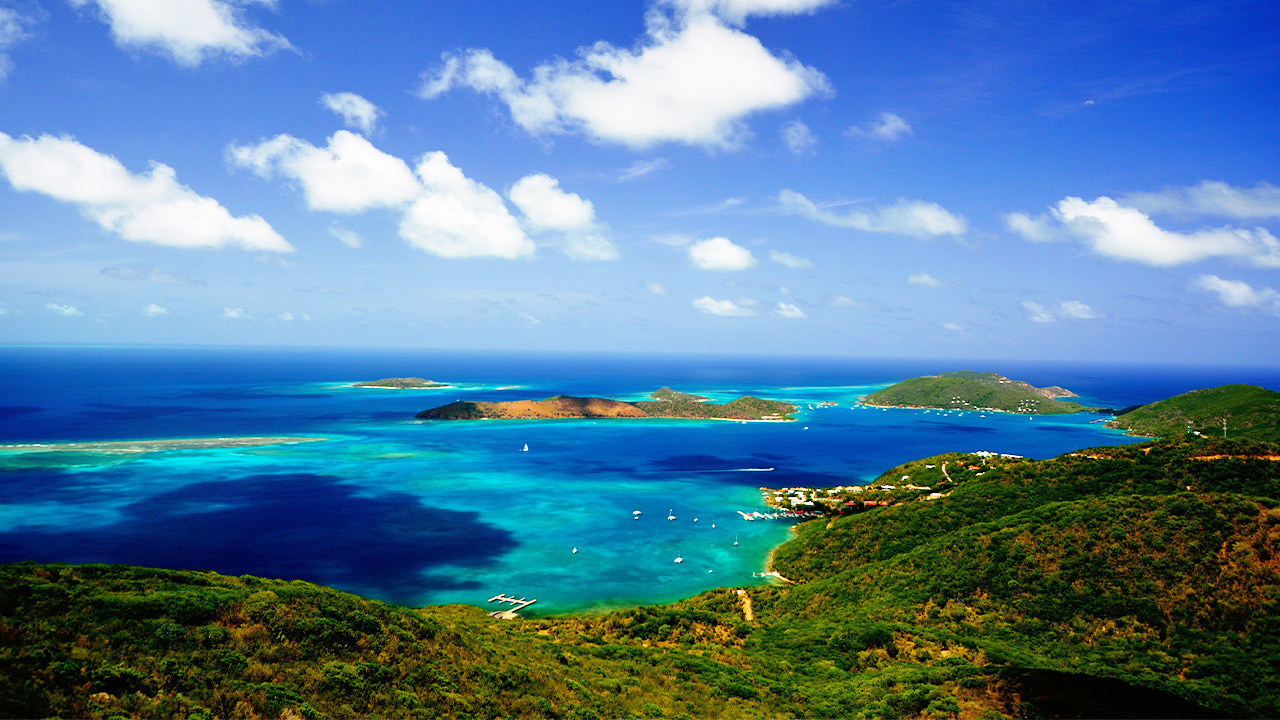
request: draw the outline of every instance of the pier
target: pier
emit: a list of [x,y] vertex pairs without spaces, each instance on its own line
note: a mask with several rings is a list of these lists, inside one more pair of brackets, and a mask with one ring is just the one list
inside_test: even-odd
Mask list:
[[519,611],[537,602],[537,599],[529,599],[522,597],[518,598],[504,594],[498,594],[487,601],[492,602],[504,603],[512,605],[511,609],[492,612],[490,616],[501,619],[515,619]]

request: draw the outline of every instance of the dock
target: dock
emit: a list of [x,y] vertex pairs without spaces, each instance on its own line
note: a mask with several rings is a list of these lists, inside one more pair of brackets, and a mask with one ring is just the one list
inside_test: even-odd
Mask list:
[[518,617],[517,612],[537,602],[537,599],[528,599],[524,597],[518,598],[504,594],[498,594],[488,600],[488,602],[493,602],[504,603],[512,605],[511,609],[492,612],[490,616],[500,619],[514,619]]

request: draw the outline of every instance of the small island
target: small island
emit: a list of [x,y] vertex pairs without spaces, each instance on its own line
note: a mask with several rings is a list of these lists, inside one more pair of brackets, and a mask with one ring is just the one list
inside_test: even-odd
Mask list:
[[1130,409],[1119,414],[1107,427],[1127,430],[1132,435],[1156,437],[1172,437],[1184,435],[1211,435],[1280,443],[1280,393],[1253,385],[1235,384],[1191,391],[1167,399]]
[[420,412],[415,416],[420,419],[443,420],[510,419],[615,419],[620,418],[643,419],[650,418],[755,421],[789,421],[798,408],[790,403],[747,396],[722,404],[712,402],[707,398],[680,392],[664,387],[651,394],[649,400],[629,402],[596,397],[579,397],[559,395],[544,399],[495,402],[459,401]]
[[397,377],[352,383],[354,387],[390,389],[440,389],[452,387],[450,385],[417,377]]
[[862,402],[868,406],[881,407],[923,408],[950,410],[972,410],[1032,414],[1068,414],[1091,410],[1077,403],[1060,401],[1059,397],[1076,397],[1075,393],[1058,386],[1039,388],[1022,381],[1013,380],[993,372],[956,371],[909,379],[868,395]]

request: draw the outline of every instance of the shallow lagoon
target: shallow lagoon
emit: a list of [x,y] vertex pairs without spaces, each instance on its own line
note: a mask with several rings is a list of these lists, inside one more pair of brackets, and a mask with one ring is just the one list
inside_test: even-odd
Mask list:
[[[1232,380],[1276,386],[1276,372],[1253,369],[1156,369],[935,364],[926,362],[653,357],[595,357],[450,354],[12,348],[0,350],[0,443],[276,435],[327,437],[326,442],[250,447],[179,449],[142,453],[0,453],[0,561],[116,562],[310,580],[399,603],[484,603],[498,592],[539,599],[528,615],[669,601],[721,585],[753,585],[769,550],[788,538],[788,522],[742,520],[736,511],[762,509],[758,487],[865,483],[899,462],[942,452],[990,450],[1041,458],[1092,445],[1134,442],[1093,422],[1099,415],[1037,417],[862,408],[855,398],[900,378],[962,367],[991,368],[1030,382],[1078,387],[1087,403],[1121,406]],[[568,394],[636,398],[662,385],[728,400],[744,393],[789,400],[807,407],[790,423],[643,420],[418,422],[414,412],[458,399],[497,400]],[[395,391],[349,387],[351,381],[411,374],[458,384],[447,389]],[[827,400],[839,406],[806,409]]]

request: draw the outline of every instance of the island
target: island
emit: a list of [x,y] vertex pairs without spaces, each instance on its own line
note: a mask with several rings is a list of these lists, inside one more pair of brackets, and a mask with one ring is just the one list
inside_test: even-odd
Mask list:
[[175,450],[202,450],[243,448],[328,441],[328,437],[288,436],[259,436],[251,437],[188,438],[117,441],[98,441],[8,444],[0,445],[0,453],[35,453],[72,452],[122,454],[161,452]]
[[865,405],[879,407],[924,408],[951,410],[972,410],[1029,414],[1070,414],[1092,409],[1073,402],[1066,402],[1056,399],[1062,397],[1076,397],[1076,393],[1057,386],[1039,388],[1022,381],[1014,380],[993,372],[956,371],[908,379],[869,395],[862,400]]
[[637,419],[654,418],[753,421],[790,421],[798,406],[786,402],[744,396],[723,404],[711,402],[708,398],[680,392],[664,387],[651,394],[648,400],[631,402],[595,397],[579,397],[559,395],[541,400],[524,400],[495,402],[459,401],[420,412],[415,416],[419,419],[440,420],[512,419],[609,419],[626,418]]
[[1280,442],[1280,393],[1256,386],[1243,384],[1233,384],[1210,388],[1195,390],[1153,403],[1129,409],[1119,414],[1108,426],[1125,430],[1134,436],[1171,437],[1185,434],[1227,436],[1234,438]]
[[391,389],[440,389],[452,387],[447,384],[424,379],[419,377],[394,377],[353,383],[353,387]]

